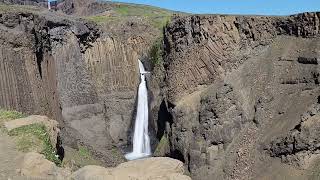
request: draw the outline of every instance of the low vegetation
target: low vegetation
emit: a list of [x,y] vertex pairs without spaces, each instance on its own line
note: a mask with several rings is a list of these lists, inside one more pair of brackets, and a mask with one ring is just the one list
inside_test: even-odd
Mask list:
[[154,43],[150,50],[149,54],[150,54],[151,61],[153,65],[157,65],[163,62],[163,38],[161,37],[157,39]]
[[55,148],[51,146],[50,138],[45,126],[41,124],[31,124],[14,129],[8,133],[11,136],[13,136],[17,143],[18,150],[22,151],[23,152],[29,152],[34,151],[39,152],[44,155],[45,155],[46,159],[47,159],[53,162],[57,165],[59,166],[61,165],[61,161],[59,159],[56,155]]
[[0,109],[0,119],[16,119],[25,117],[26,116],[22,113],[17,111],[11,111]]
[[74,171],[78,170],[78,169],[87,165],[102,165],[102,163],[95,159],[88,149],[85,147],[81,145],[79,145],[77,150],[67,147],[65,149],[65,157],[62,163],[63,168],[64,167],[67,167],[73,170]]
[[173,14],[173,12],[168,10],[163,9],[149,6],[142,5],[128,4],[117,3],[113,3],[109,5],[113,6],[112,7],[112,10],[107,13],[94,16],[85,17],[85,19],[87,19],[95,22],[99,24],[116,22],[117,24],[121,21],[125,21],[128,17],[134,17],[143,19],[150,23],[152,26],[161,30],[167,23],[171,18]]
[[[50,138],[47,130],[45,126],[41,124],[32,124],[30,125],[24,126],[14,129],[7,133],[15,140],[18,150],[24,152],[29,152],[33,151],[38,152],[44,155],[45,155],[46,159],[47,159],[53,162],[59,166],[62,163],[56,155],[55,150],[50,141]],[[0,109],[0,126],[3,131],[4,129],[4,122],[20,118],[26,117],[27,116],[22,113],[17,111],[11,111]]]
[[157,146],[155,151],[154,154],[156,156],[162,156],[166,155],[166,154],[169,149],[168,150],[169,146],[169,140],[167,136],[167,135],[164,134],[161,139]]
[[7,12],[24,12],[35,13],[46,9],[39,7],[35,6],[23,5],[12,5],[0,4],[0,13]]
[[4,122],[16,119],[25,117],[26,116],[22,113],[17,111],[12,111],[1,109],[0,110],[0,131],[6,132],[5,128],[4,127]]
[[139,17],[143,17],[145,18],[156,28],[162,29],[167,23],[171,18],[171,17],[173,14],[173,12],[159,8],[149,6],[139,5],[122,4],[118,4],[115,9],[115,10],[121,17],[134,16]]

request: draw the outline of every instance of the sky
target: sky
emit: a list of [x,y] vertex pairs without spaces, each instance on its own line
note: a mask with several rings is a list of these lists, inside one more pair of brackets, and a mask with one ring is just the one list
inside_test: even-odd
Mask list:
[[118,2],[124,2],[131,3],[144,4],[151,5],[168,9],[172,10],[185,12],[199,14],[241,14],[272,15],[288,15],[297,13],[301,12],[312,11],[320,11],[320,0],[115,0]]

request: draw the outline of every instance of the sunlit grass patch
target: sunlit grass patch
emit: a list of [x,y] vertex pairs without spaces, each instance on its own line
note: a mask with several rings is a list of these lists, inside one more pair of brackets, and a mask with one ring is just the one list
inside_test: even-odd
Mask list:
[[45,125],[39,124],[31,124],[14,129],[8,133],[11,137],[12,135],[16,141],[18,149],[19,150],[23,152],[29,152],[34,151],[38,152],[42,154],[49,160],[53,162],[57,165],[61,165],[61,162],[57,156],[56,157],[55,149],[51,144],[49,135],[46,129]]
[[156,155],[163,155],[166,151],[167,148],[169,148],[169,140],[166,135],[163,135],[159,143],[158,144],[154,153]]
[[32,13],[42,11],[40,10],[45,10],[45,8],[37,7],[37,6],[21,5],[12,5],[0,4],[0,13],[5,12],[28,12]]
[[122,21],[124,21],[130,17],[135,17],[139,18],[144,19],[148,22],[154,27],[161,30],[167,23],[170,19],[174,12],[167,10],[155,7],[140,5],[126,4],[116,3],[118,4],[113,4],[113,9],[111,10],[106,14],[95,15],[95,16],[84,17],[85,19],[93,21],[97,23],[97,24],[112,23],[118,23]]
[[62,166],[65,167],[72,169],[74,171],[78,170],[78,169],[87,165],[102,165],[102,163],[94,158],[94,157],[90,152],[85,146],[79,145],[78,150],[73,149],[68,147],[65,148],[65,156],[62,163]]
[[0,131],[5,132],[6,132],[6,129],[4,127],[4,123],[8,121],[21,118],[26,117],[23,113],[17,111],[11,110],[12,111],[8,110],[0,109]]
[[92,21],[98,24],[105,22],[109,20],[111,20],[114,18],[103,15],[98,15],[96,16],[89,16],[84,18],[91,21]]
[[25,117],[26,116],[22,113],[17,111],[11,111],[0,109],[0,119],[16,119]]
[[150,50],[149,55],[150,55],[152,64],[154,65],[161,64],[159,63],[163,62],[163,38],[161,37],[157,39],[152,46]]

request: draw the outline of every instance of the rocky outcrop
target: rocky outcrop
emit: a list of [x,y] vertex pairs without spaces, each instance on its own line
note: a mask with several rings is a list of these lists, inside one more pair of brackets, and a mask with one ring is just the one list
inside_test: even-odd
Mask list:
[[27,5],[33,5],[46,7],[47,5],[47,1],[45,0],[0,0],[0,3],[8,4],[12,4]]
[[0,80],[1,107],[7,109],[15,109],[23,112],[27,114],[43,114],[58,120],[61,126],[63,142],[75,147],[79,143],[90,146],[91,150],[101,157],[105,157],[105,164],[113,165],[122,160],[121,154],[112,156],[106,155],[108,153],[118,152],[113,148],[113,141],[108,131],[105,116],[105,108],[103,104],[99,99],[91,73],[87,66],[84,53],[101,34],[94,24],[86,22],[83,23],[74,19],[62,18],[53,13],[46,14],[14,13],[3,13],[1,17],[1,26],[0,30],[2,31],[1,44],[2,54],[0,60],[0,73],[2,74]]
[[132,161],[125,163],[121,164],[117,167],[113,169],[109,169],[96,166],[88,166],[84,167],[73,173],[72,178],[81,180],[106,179],[111,179],[109,180],[117,179],[128,180],[133,179],[142,180],[155,179],[164,180],[168,179],[173,180],[190,180],[190,177],[183,175],[184,172],[183,163],[173,159],[167,158],[148,158],[146,159]]
[[[282,156],[275,153],[290,150],[292,138],[284,138],[273,141],[277,137],[281,137],[282,133],[291,131],[300,121],[300,115],[317,100],[320,93],[318,85],[319,70],[318,63],[320,45],[319,40],[319,13],[305,13],[287,17],[241,16],[207,15],[209,16],[194,15],[185,17],[176,17],[165,30],[165,40],[164,47],[165,53],[163,66],[157,69],[159,76],[164,75],[158,86],[162,86],[160,94],[163,99],[163,103],[159,102],[158,109],[159,114],[166,115],[167,119],[156,116],[169,138],[170,150],[169,155],[184,162],[193,179],[249,179],[274,178],[273,173],[265,173],[281,169],[283,178],[290,177],[291,170],[285,165],[275,165],[278,161],[262,148],[269,145],[272,156]],[[315,139],[307,133],[312,130],[298,133],[308,137],[303,142]],[[317,153],[310,149],[309,154]],[[307,146],[314,150],[314,146]]]
[[58,122],[49,118],[45,116],[38,116],[34,115],[24,118],[22,118],[9,121],[4,123],[4,125],[7,131],[9,132],[20,127],[29,125],[34,124],[42,124],[45,126],[49,136],[52,147],[56,147],[57,146],[57,142],[60,137],[59,136],[60,130],[58,127]]
[[107,3],[99,1],[91,0],[65,0],[61,2],[58,5],[57,9],[69,15],[75,15],[86,16],[93,15],[105,12],[105,11],[113,9]]
[[320,118],[319,114],[320,110],[320,106],[318,103],[311,106],[306,113],[301,116],[301,122],[295,126],[295,128],[291,130],[287,135],[283,137],[279,137],[272,141],[270,145],[267,149],[270,153],[271,156],[281,158],[282,162],[300,166],[300,167],[304,167],[308,165],[308,159],[313,155],[319,155],[319,132],[320,134],[319,123]]
[[[184,94],[192,92],[200,85],[212,84],[216,79],[221,78],[224,74],[239,66],[244,61],[259,51],[259,48],[270,44],[277,35],[285,35],[303,37],[312,37],[319,36],[319,13],[306,13],[288,17],[274,17],[254,16],[250,17],[240,16],[225,16],[221,15],[213,16],[198,16],[178,17],[166,28],[165,39],[166,60],[165,65],[167,74],[168,94],[169,100],[173,102],[178,100]],[[199,59],[194,62],[193,59]]]
[[20,169],[18,170],[19,172],[20,178],[44,179],[65,180],[70,179],[85,180],[106,179],[111,180],[115,179],[128,180],[134,179],[141,180],[155,179],[164,180],[170,179],[171,180],[191,180],[191,178],[183,174],[184,172],[183,163],[177,160],[168,158],[150,158],[123,163],[118,166],[114,168],[106,168],[99,166],[90,165],[82,168],[71,174],[70,170],[58,167],[53,163],[45,159],[44,156],[36,153],[27,153],[25,156]]
[[50,160],[45,159],[44,155],[39,154],[37,153],[31,152],[26,154],[25,153],[24,159],[19,170],[19,175],[25,178],[40,179],[47,179],[64,180],[68,179],[68,178],[71,174],[70,170],[57,167],[54,163],[49,161]]
[[[37,13],[25,12],[11,12],[2,12],[0,29],[2,33],[1,39],[0,54],[0,107],[6,109],[14,109],[29,114],[42,114],[59,121],[64,143],[75,148],[78,144],[85,145],[99,157],[103,158],[106,164],[113,166],[124,160],[118,147],[128,146],[131,141],[132,120],[135,112],[136,92],[139,79],[137,61],[138,57],[146,63],[148,56],[148,49],[160,33],[158,29],[150,29],[141,34],[142,29],[151,28],[145,22],[141,22],[144,26],[139,26],[134,22],[122,23],[114,27],[104,27],[82,20],[52,12],[42,11]],[[119,27],[123,31],[118,31]]]

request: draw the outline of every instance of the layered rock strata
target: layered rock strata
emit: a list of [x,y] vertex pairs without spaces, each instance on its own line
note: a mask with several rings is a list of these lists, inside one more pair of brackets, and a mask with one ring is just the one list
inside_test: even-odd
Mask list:
[[[170,151],[168,155],[184,162],[186,167],[191,172],[193,179],[228,179],[281,178],[294,176],[293,170],[285,164],[279,163],[276,157],[282,157],[283,161],[290,161],[295,137],[301,139],[301,143],[309,155],[317,152],[316,141],[312,144],[305,142],[315,140],[309,132],[316,134],[317,128],[294,130],[301,121],[300,116],[313,104],[318,101],[319,90],[319,69],[318,64],[320,52],[319,38],[320,34],[320,13],[304,13],[286,17],[246,16],[206,15],[194,15],[183,17],[177,17],[165,28],[164,48],[165,52],[164,61],[161,67],[155,69],[161,81],[153,80],[161,89],[160,96],[164,99],[159,101],[158,116],[158,130],[169,137]],[[295,177],[307,178],[307,173]],[[308,125],[301,124],[301,128]]]

